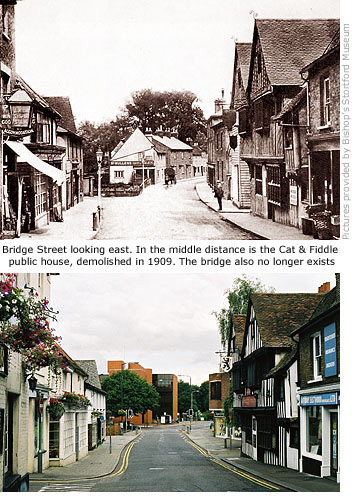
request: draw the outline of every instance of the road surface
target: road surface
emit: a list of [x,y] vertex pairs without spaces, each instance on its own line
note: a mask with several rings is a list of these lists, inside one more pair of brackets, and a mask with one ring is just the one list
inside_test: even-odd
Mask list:
[[165,186],[160,184],[147,187],[141,195],[134,197],[102,197],[103,218],[100,230],[95,239],[171,239],[192,240],[196,239],[207,240],[238,240],[253,239],[253,235],[239,229],[230,223],[222,220],[218,213],[213,211],[200,201],[196,193],[195,185],[204,181],[204,178],[181,181],[174,185]]

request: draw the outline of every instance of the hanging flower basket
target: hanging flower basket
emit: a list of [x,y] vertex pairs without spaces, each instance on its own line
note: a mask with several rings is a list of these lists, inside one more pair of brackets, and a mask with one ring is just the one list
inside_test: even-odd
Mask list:
[[89,399],[84,396],[84,395],[73,393],[65,392],[62,397],[61,400],[63,403],[68,405],[76,409],[85,409],[91,404]]
[[53,421],[59,421],[65,412],[65,409],[64,404],[56,399],[52,398],[48,407],[47,408],[50,418]]
[[15,286],[16,274],[3,274],[0,278],[0,343],[4,344],[12,351],[22,354],[24,363],[29,371],[33,372],[43,367],[49,366],[54,373],[58,374],[59,370],[67,367],[65,359],[61,353],[58,344],[60,340],[49,326],[49,322],[56,319],[56,313],[49,306],[48,300],[39,298],[34,288],[27,288],[27,292]]

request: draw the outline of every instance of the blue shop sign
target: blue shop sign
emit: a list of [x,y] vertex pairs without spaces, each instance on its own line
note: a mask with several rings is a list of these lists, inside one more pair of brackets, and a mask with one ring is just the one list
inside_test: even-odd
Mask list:
[[338,403],[338,395],[337,391],[332,393],[318,394],[308,395],[304,395],[300,396],[300,405],[303,406],[313,406],[318,405],[322,406],[329,405],[337,405]]
[[325,377],[333,376],[337,375],[337,366],[336,343],[336,327],[335,322],[324,328],[324,373]]

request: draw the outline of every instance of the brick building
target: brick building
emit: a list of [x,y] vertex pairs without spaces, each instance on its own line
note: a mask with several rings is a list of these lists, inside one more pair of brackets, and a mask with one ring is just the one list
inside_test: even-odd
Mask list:
[[340,373],[340,281],[339,274],[336,274],[336,287],[325,294],[307,322],[293,332],[293,336],[299,338],[299,360],[298,393],[300,405],[300,470],[319,476],[332,476],[339,482],[340,474],[339,451]]
[[[122,360],[117,361],[108,361],[107,365],[108,371],[109,376],[115,373],[125,370],[131,371],[135,373],[140,377],[147,381],[151,386],[153,382],[152,373],[152,369],[143,367],[137,362],[130,362],[126,363]],[[134,425],[149,425],[152,423],[153,415],[151,410],[149,410],[145,415],[139,414],[130,419],[130,423]]]
[[[329,211],[329,214],[324,238],[339,237],[340,233],[340,52],[339,29],[321,56],[302,69],[302,74],[307,80],[307,97],[309,105],[308,129],[306,138],[309,151],[310,161],[308,178],[309,182],[309,203],[315,206],[317,210]],[[313,218],[316,231],[322,228],[321,221],[318,225],[316,213]]]
[[153,410],[153,418],[158,420],[162,423],[171,423],[176,421],[178,416],[178,380],[176,375],[172,374],[153,374],[152,382],[158,393],[160,398],[159,407]]

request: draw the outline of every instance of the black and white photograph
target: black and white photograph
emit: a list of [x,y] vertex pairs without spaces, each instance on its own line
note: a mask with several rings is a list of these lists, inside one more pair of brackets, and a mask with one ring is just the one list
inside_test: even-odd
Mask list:
[[342,196],[340,173],[340,58],[341,37],[339,0],[262,1],[210,0],[151,1],[95,0],[1,0],[2,32],[0,44],[1,76],[0,239],[163,239],[242,240],[246,239],[333,240],[340,239],[340,207]]
[[55,492],[296,492],[339,492],[340,320],[340,276],[323,272],[319,274],[262,274],[258,276],[223,274],[177,274],[173,282],[168,274],[130,274],[129,282],[116,274],[90,274],[6,273],[1,275],[0,408],[6,418],[0,452],[0,461],[5,474],[2,488],[6,491]]

